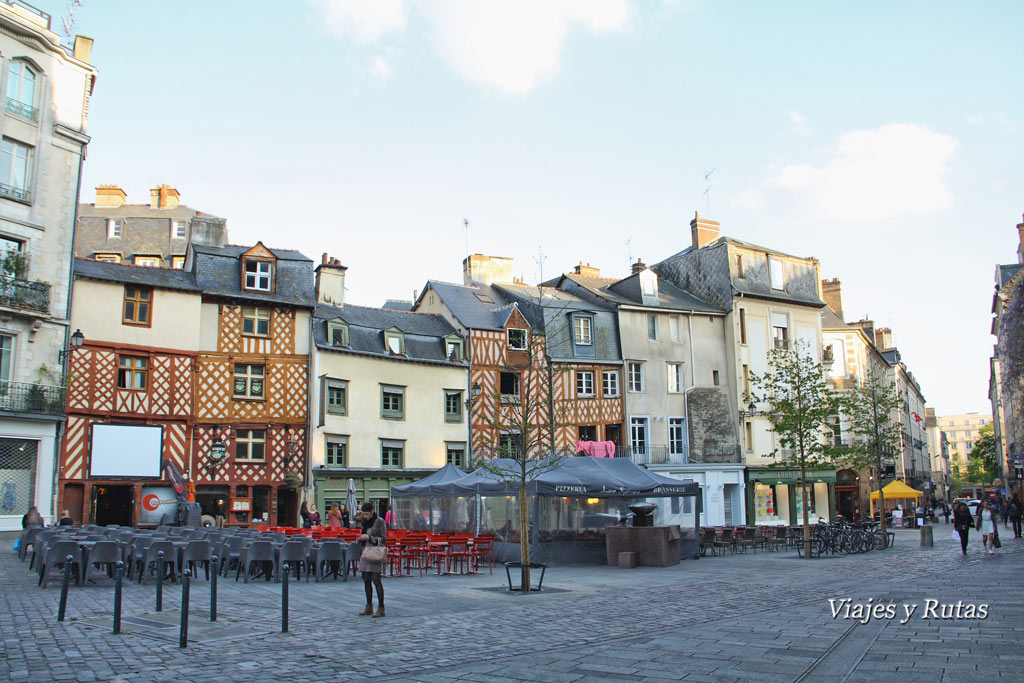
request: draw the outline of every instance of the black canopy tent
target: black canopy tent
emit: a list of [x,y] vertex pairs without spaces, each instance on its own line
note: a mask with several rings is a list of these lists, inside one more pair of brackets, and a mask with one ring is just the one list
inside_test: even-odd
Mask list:
[[[627,517],[629,505],[648,499],[674,499],[693,498],[691,507],[694,531],[692,542],[682,544],[684,555],[696,554],[701,499],[698,483],[665,477],[641,468],[627,458],[567,457],[528,482],[527,491],[530,500],[531,556],[535,561],[603,564],[605,560],[604,528]],[[519,560],[519,521],[516,479],[521,463],[512,459],[493,459],[486,466],[460,477],[445,467],[421,481],[392,488],[392,504],[399,525],[412,529],[496,534],[495,552],[500,561]]]

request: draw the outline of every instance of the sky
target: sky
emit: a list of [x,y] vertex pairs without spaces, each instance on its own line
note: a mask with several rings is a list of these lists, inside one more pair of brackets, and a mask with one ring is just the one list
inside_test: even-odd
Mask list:
[[[379,307],[388,298],[408,299],[430,279],[461,282],[461,262],[467,251],[515,258],[516,271],[532,283],[589,262],[607,276],[628,276],[630,258],[652,264],[688,247],[694,211],[721,222],[723,234],[821,262],[822,278],[840,278],[847,321],[868,317],[891,328],[903,358],[937,413],[988,412],[991,307],[996,263],[1014,263],[1024,202],[1021,156],[1024,103],[1024,2],[880,2],[849,3],[664,0],[353,0],[118,2],[86,0],[75,10],[73,32],[95,38],[92,62],[100,72],[90,106],[82,201],[93,202],[96,184],[119,184],[134,204],[148,202],[148,188],[167,182],[196,210],[227,218],[231,242],[300,250],[318,263],[324,251],[347,265],[346,302]],[[67,3],[38,0],[59,31]]]

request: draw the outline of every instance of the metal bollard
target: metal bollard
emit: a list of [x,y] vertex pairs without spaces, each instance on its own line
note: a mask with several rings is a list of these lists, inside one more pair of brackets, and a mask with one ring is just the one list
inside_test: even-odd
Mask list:
[[70,580],[71,564],[74,556],[68,555],[65,558],[63,574],[62,585],[58,611],[57,621],[60,622],[64,621],[66,610],[67,598]]
[[[163,581],[164,573],[164,552],[160,550],[157,554],[157,574],[156,597],[156,612],[162,612]],[[145,577],[145,568],[143,571],[143,581]]]
[[185,569],[182,574],[181,618],[179,640],[179,647],[184,649],[187,645],[188,626],[189,610],[189,597],[191,570]]
[[288,597],[289,577],[290,567],[288,564],[284,564],[282,568],[283,573],[282,582],[282,633],[288,633],[288,614],[289,610],[288,601]]
[[115,574],[114,602],[113,615],[113,633],[118,635],[121,631],[121,616],[122,594],[122,584],[124,569],[124,565],[123,561],[118,561],[116,565]]
[[210,621],[214,623],[217,619],[217,590],[218,568],[218,557],[213,554],[211,562],[211,568],[212,570],[210,586],[211,591],[210,604]]

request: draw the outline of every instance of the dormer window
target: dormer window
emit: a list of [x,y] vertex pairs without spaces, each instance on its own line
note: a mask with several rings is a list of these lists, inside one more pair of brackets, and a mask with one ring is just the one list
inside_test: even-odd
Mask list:
[[528,341],[528,332],[526,329],[518,328],[509,328],[507,331],[507,338],[508,348],[511,350],[526,350]]
[[399,355],[405,353],[405,343],[404,334],[396,328],[393,328],[385,331],[385,344],[386,348],[390,353]]
[[108,234],[108,238],[122,238],[123,223],[123,219],[108,219],[107,224]]
[[268,292],[272,291],[273,265],[271,262],[254,260],[250,259],[245,262],[245,272],[244,289]]
[[573,352],[576,357],[588,357],[592,358],[596,356],[593,333],[594,318],[592,314],[574,314],[571,316],[573,335]]
[[335,346],[348,346],[348,327],[344,322],[339,319],[338,321],[332,321],[328,323],[328,339],[329,343]]
[[783,270],[783,262],[777,259],[769,257],[768,261],[769,267],[770,284],[772,289],[780,290],[784,289]]
[[463,348],[463,341],[455,335],[445,338],[445,349],[446,357],[451,361],[460,361],[464,359]]

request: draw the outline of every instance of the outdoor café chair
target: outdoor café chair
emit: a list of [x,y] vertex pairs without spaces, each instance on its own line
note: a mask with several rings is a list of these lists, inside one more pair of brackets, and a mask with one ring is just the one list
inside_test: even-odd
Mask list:
[[[240,574],[244,571],[244,582],[248,583],[250,578],[255,578],[261,575],[265,576],[268,581],[276,574],[276,567],[277,557],[273,545],[268,541],[254,541],[250,546],[243,547],[236,572],[236,582]],[[259,572],[253,571],[255,565]]]
[[346,564],[345,580],[347,580],[349,570],[354,577],[358,570],[358,565],[363,548],[363,544],[359,542],[350,542],[346,549],[346,554],[345,558]]
[[724,548],[729,548],[734,554],[736,549],[734,535],[734,530],[730,528],[726,529],[723,529],[720,537],[716,539],[715,543],[716,549],[721,548],[724,555]]
[[475,570],[479,570],[481,559],[488,565],[490,573],[493,574],[493,545],[494,541],[493,537],[484,536],[480,536],[475,539],[471,552]]
[[310,570],[306,574],[306,581],[308,582],[310,573],[314,574],[317,584],[330,573],[337,580],[339,572],[343,567],[346,554],[346,546],[339,541],[323,541],[320,547],[312,551],[313,555]]
[[24,561],[27,555],[27,549],[28,545],[32,545],[35,550],[35,545],[38,534],[44,530],[44,527],[38,526],[31,526],[24,530],[21,537],[21,542],[19,546],[18,553],[19,560]]
[[177,571],[177,549],[171,541],[154,541],[144,550],[142,562],[139,566],[138,582],[143,584],[151,568],[155,574],[159,559],[159,553],[163,551],[164,570],[173,581]]
[[277,579],[281,578],[282,567],[286,564],[290,566],[292,575],[297,579],[302,571],[308,571],[309,558],[309,551],[306,544],[299,540],[293,540],[285,543],[281,549],[279,562],[277,566]]
[[112,578],[114,574],[116,563],[122,559],[122,555],[120,546],[117,542],[110,540],[105,540],[101,541],[97,541],[88,554],[88,564],[84,569],[84,573],[83,584],[89,579],[92,568],[96,567],[104,570],[108,578]]
[[735,538],[735,544],[737,549],[741,549],[745,555],[747,547],[753,548],[755,553],[757,541],[756,536],[757,530],[753,527],[748,527],[743,529],[741,535]]
[[237,567],[241,557],[241,553],[244,543],[243,538],[235,536],[226,538],[220,545],[217,552],[219,559],[218,571],[223,575],[225,575],[233,565]]
[[72,571],[81,585],[82,568],[81,563],[81,549],[75,541],[56,541],[48,546],[45,555],[41,557],[41,563],[39,585],[45,588],[50,577],[50,571],[63,571],[67,556],[71,556]]
[[705,527],[702,531],[700,542],[700,551],[702,555],[709,549],[712,556],[717,555],[717,551],[715,535],[715,529],[711,527]]
[[766,537],[766,542],[768,550],[777,551],[781,547],[786,547],[787,528],[783,526],[779,526],[774,529],[774,534]]
[[206,579],[209,580],[210,566],[213,553],[210,541],[204,540],[190,540],[181,553],[180,567],[178,567],[179,573],[183,572],[186,568],[191,569],[191,573],[192,577],[196,577],[196,565],[197,563],[204,568]]
[[[33,554],[30,563],[30,570],[39,570],[41,566],[46,546],[50,540],[58,536],[59,532],[55,529],[43,529],[36,534],[33,546]],[[39,557],[39,562],[37,562],[37,554]]]

